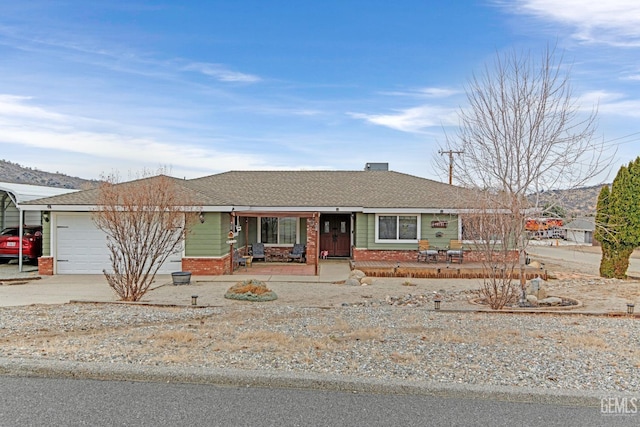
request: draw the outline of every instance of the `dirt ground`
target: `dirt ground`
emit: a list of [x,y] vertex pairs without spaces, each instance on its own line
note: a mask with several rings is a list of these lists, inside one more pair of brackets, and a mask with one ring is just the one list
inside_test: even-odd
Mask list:
[[640,310],[640,280],[638,280],[640,268],[640,250],[636,250],[632,255],[628,272],[629,278],[625,280],[611,279],[604,279],[599,276],[599,264],[601,256],[601,248],[596,246],[585,246],[537,247],[533,246],[529,249],[532,259],[544,263],[543,268],[550,272],[551,278],[547,283],[551,294],[573,298],[582,302],[583,306],[580,310],[593,312],[608,313],[623,312],[627,310],[627,303],[634,303]]
[[[382,304],[405,305],[421,305],[433,309],[433,299],[437,296],[442,300],[441,309],[473,310],[484,308],[473,302],[478,296],[477,292],[481,285],[481,279],[420,279],[398,278],[373,278],[373,284],[366,286],[349,286],[338,280],[333,283],[309,283],[269,280],[266,285],[279,296],[269,304],[305,307],[335,307],[351,305],[371,305]],[[627,303],[635,303],[640,313],[640,281],[636,279],[620,280],[599,278],[598,273],[600,253],[597,247],[570,247],[530,248],[531,259],[540,263],[543,269],[548,272],[551,278],[543,284],[549,295],[574,299],[581,304],[576,307],[560,309],[563,311],[605,313],[621,313],[627,311]],[[192,295],[198,295],[198,305],[225,306],[250,303],[222,298],[233,282],[208,281],[204,278],[195,278],[190,286],[173,286],[169,284],[162,284],[146,295],[143,302],[167,304],[188,304]],[[640,253],[635,253],[633,261],[635,267],[640,265]]]

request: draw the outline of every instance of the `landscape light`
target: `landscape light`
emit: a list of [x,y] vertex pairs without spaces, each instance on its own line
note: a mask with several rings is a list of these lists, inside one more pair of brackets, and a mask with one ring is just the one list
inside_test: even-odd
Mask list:
[[191,304],[194,306],[198,305],[197,304],[197,300],[198,296],[196,295],[192,295],[191,298]]
[[440,310],[441,300],[439,299],[434,299],[434,309],[436,310]]
[[634,309],[635,305],[632,303],[628,303],[627,306],[627,314],[632,315],[634,313]]

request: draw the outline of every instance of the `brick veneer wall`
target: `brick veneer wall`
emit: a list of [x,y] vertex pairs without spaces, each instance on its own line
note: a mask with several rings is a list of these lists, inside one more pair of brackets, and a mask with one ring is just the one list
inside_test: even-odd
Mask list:
[[316,225],[318,220],[315,218],[307,218],[306,225],[306,233],[307,237],[306,248],[306,263],[309,264],[314,265],[318,262],[316,258],[317,248],[317,242],[316,235],[317,237]]
[[230,264],[229,255],[221,258],[209,258],[205,257],[201,258],[195,257],[186,257],[182,259],[182,270],[191,272],[194,275],[220,275],[229,274],[230,270]]
[[353,261],[417,261],[417,250],[370,250],[353,248]]
[[[353,261],[389,261],[396,262],[400,261],[405,262],[416,261],[418,250],[370,250],[353,248]],[[482,262],[485,258],[485,253],[481,251],[470,251],[464,250],[463,262]],[[509,261],[518,261],[518,252],[514,250],[509,252]]]
[[48,256],[50,257],[42,257],[38,258],[38,271],[39,275],[52,275],[54,274],[53,267],[53,257]]

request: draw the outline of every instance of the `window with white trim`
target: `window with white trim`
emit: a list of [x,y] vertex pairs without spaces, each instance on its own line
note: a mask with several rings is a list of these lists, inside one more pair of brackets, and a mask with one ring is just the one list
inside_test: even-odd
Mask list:
[[259,226],[260,243],[261,242],[268,245],[291,245],[296,243],[298,239],[299,218],[295,217],[260,217]]
[[375,238],[376,242],[388,243],[397,242],[417,242],[420,229],[420,219],[419,215],[400,215],[376,214],[375,232],[376,234]]

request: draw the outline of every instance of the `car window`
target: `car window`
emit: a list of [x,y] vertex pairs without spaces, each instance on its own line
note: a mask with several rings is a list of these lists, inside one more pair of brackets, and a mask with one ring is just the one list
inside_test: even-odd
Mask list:
[[4,229],[0,235],[3,236],[17,236],[19,231],[19,230],[14,228],[10,228],[8,229]]
[[36,237],[40,237],[41,235],[41,233],[39,229],[37,228],[26,228],[22,231],[24,231],[24,236],[29,236],[33,235]]

